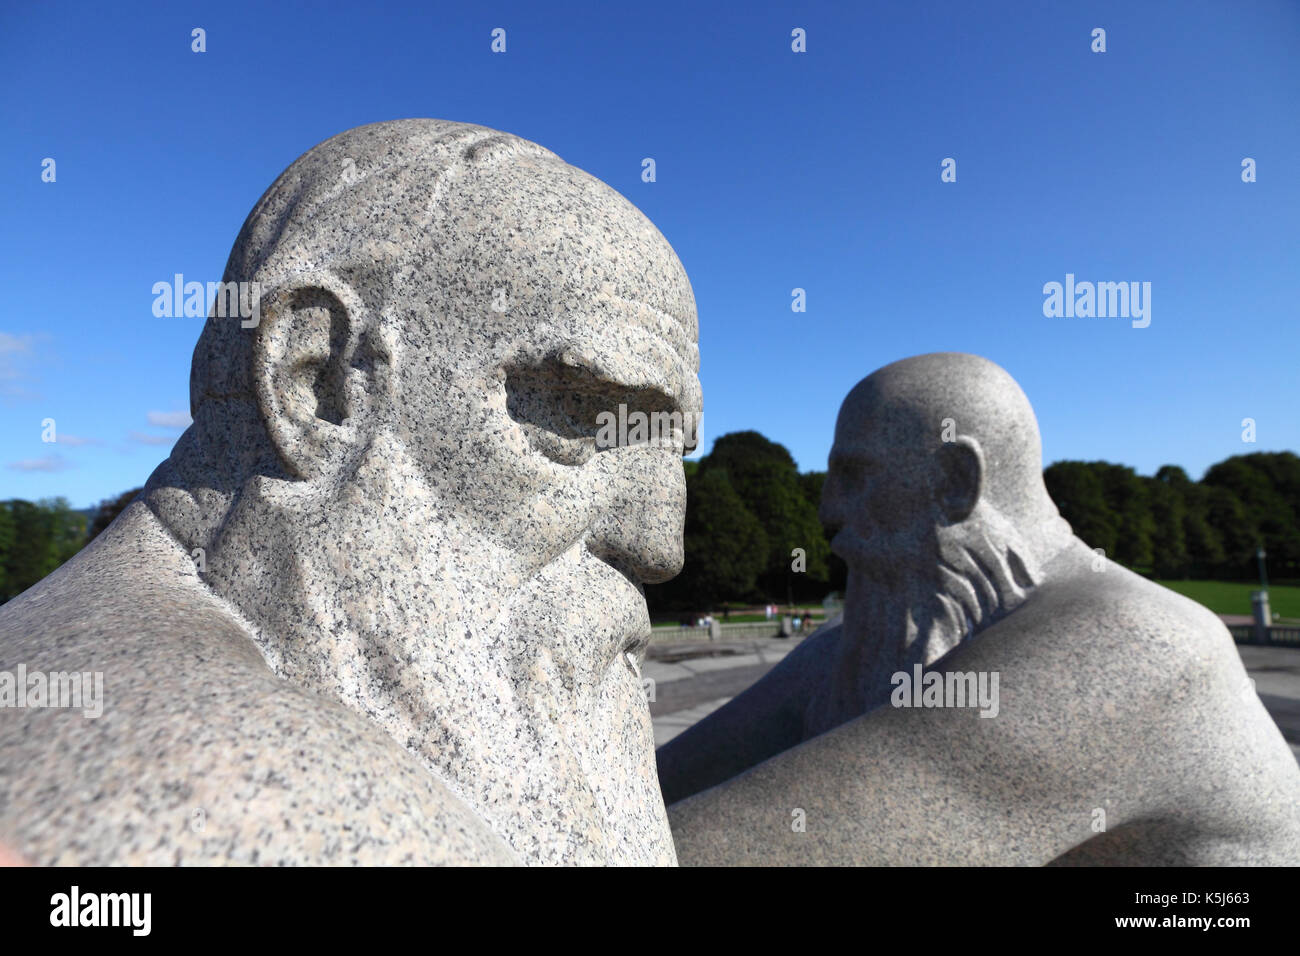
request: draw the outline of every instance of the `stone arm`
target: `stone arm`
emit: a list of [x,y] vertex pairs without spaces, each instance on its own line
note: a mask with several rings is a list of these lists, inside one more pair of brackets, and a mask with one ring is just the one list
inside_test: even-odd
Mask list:
[[658,775],[665,802],[671,804],[729,779],[775,755],[798,745],[804,737],[804,712],[836,650],[840,632],[839,625],[826,626],[800,644],[758,682],[719,709],[657,750]]
[[1189,797],[1178,778],[1132,742],[1161,739],[1167,731],[1155,715],[1167,712],[1154,698],[1184,695],[1198,682],[1194,663],[1164,660],[1163,678],[1135,673],[1109,645],[1118,634],[1141,645],[1141,627],[1129,631],[1122,620],[1102,640],[1049,619],[1023,620],[1016,629],[985,634],[953,653],[946,670],[999,672],[999,709],[996,717],[981,717],[978,708],[880,708],[767,760],[732,779],[669,807],[669,818],[682,864],[969,865],[1046,864],[1094,836],[1098,809],[1109,829],[1176,816]]

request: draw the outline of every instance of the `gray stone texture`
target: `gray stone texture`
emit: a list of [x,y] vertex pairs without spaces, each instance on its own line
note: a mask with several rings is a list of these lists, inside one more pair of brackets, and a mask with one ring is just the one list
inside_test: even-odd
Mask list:
[[[831,546],[850,566],[843,621],[810,637],[753,687],[673,739],[658,752],[660,773],[680,861],[692,864],[1300,864],[1300,768],[1259,698],[1224,625],[1205,608],[1096,555],[1071,533],[1043,488],[1038,425],[1025,395],[1004,370],[975,355],[940,353],[903,360],[879,370],[854,388],[840,409],[821,517],[837,530]],[[943,706],[904,707],[896,675],[917,670],[942,676],[998,677],[995,707],[962,706],[955,693],[936,698]]]
[[62,569],[0,610],[0,669],[103,671],[105,712],[98,720],[53,708],[0,711],[0,843],[35,863],[672,863],[675,857],[655,772],[652,727],[638,667],[651,633],[641,585],[670,578],[682,564],[685,434],[656,443],[597,448],[594,416],[619,408],[700,413],[695,302],[683,267],[655,226],[615,191],[536,144],[482,127],[431,120],[405,120],[357,128],[312,148],[282,174],[253,209],[233,247],[224,280],[259,284],[257,324],[210,316],[193,353],[190,428],[115,524]]

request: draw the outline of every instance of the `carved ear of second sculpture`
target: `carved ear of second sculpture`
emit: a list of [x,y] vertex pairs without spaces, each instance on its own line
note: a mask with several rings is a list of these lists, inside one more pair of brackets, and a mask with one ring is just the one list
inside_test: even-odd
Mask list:
[[[1042,488],[1037,430],[1026,399],[1002,369],[970,355],[921,356],[882,369],[853,390],[839,418],[824,509],[851,572],[844,623],[805,642],[771,675],[659,754],[664,794],[684,800],[665,813],[637,661],[651,635],[641,585],[669,579],[681,566],[686,436],[604,447],[593,425],[624,407],[693,424],[701,412],[695,303],[683,266],[655,226],[613,190],[535,144],[479,126],[406,119],[354,129],[307,151],[261,197],[236,240],[224,277],[228,286],[260,290],[256,317],[212,315],[193,353],[190,428],[119,520],[65,566],[0,609],[0,673],[84,676],[96,688],[93,717],[45,705],[0,710],[0,777],[0,846],[41,864],[301,863],[670,863],[676,859],[725,862],[1297,862],[1297,765],[1248,684],[1227,632],[1205,610],[1096,557],[1069,534]],[[930,706],[925,691],[895,701],[895,674],[973,674],[963,706]]]
[[659,750],[658,763],[679,857],[684,863],[1029,863],[1300,863],[1300,767],[1249,682],[1228,631],[1211,612],[1096,555],[1070,533],[1043,486],[1038,426],[1024,393],[1004,370],[977,355],[942,353],[907,359],[880,369],[853,388],[839,414],[821,512],[850,571],[843,621],[810,637],[759,683]]

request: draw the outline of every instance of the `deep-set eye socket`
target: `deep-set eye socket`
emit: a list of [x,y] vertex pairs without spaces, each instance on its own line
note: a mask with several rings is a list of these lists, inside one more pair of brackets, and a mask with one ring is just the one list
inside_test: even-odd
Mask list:
[[[606,379],[590,369],[549,358],[541,362],[516,366],[507,370],[505,381],[507,412],[519,424],[533,449],[554,461],[571,466],[582,466],[600,451],[642,441],[643,434],[648,444],[669,444],[683,454],[687,450],[686,437],[691,431],[673,399],[655,388],[634,388]],[[636,431],[638,421],[650,423],[645,432]]]

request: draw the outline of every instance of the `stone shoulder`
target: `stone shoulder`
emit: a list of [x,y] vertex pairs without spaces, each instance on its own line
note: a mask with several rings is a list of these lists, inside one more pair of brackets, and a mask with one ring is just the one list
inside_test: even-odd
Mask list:
[[0,611],[0,670],[98,675],[102,712],[97,718],[67,707],[0,708],[0,840],[33,862],[48,864],[247,864],[512,863],[507,847],[452,790],[363,716],[287,683],[270,672],[241,623],[167,555],[152,548],[133,563],[130,541],[108,539]]

